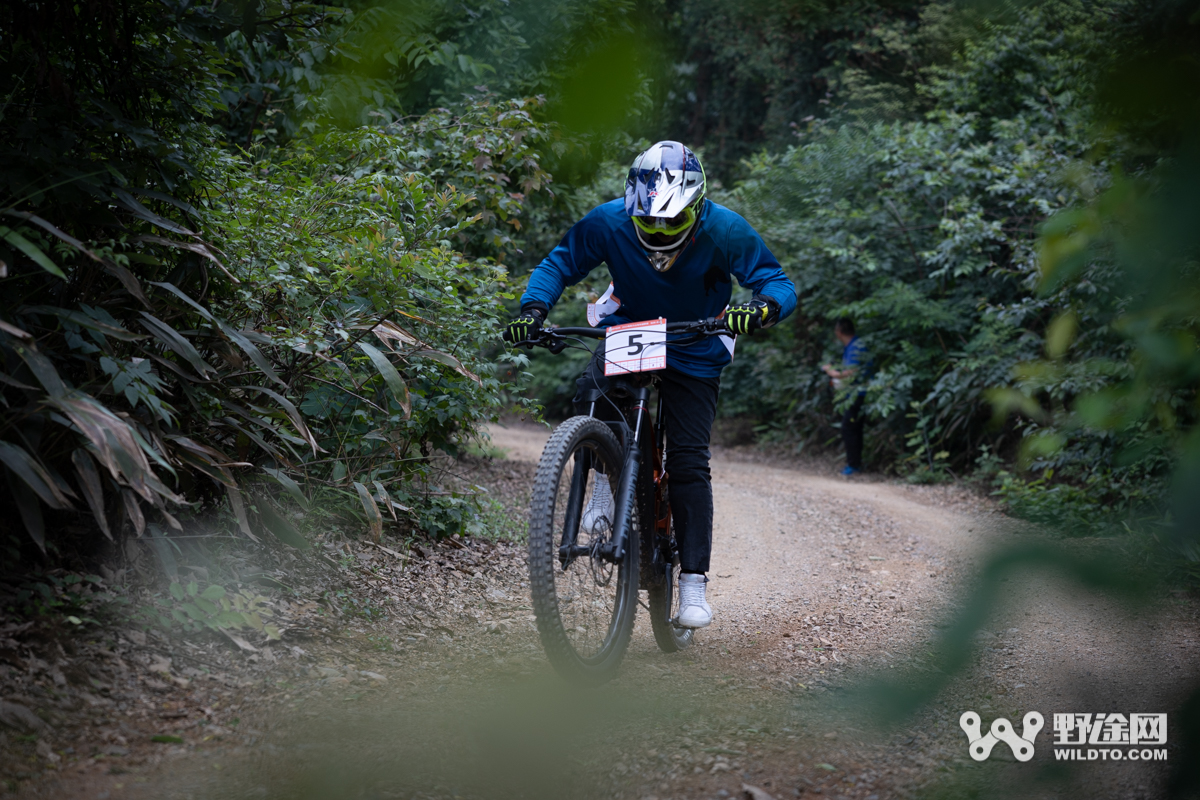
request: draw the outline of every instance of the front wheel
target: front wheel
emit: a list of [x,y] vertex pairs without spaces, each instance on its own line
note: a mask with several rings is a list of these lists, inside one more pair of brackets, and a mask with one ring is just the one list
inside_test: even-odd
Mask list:
[[630,529],[622,559],[615,561],[610,553],[614,535],[611,524],[585,529],[581,520],[596,480],[607,480],[615,496],[622,466],[620,445],[608,426],[592,417],[570,417],[554,431],[543,452],[534,481],[529,533],[529,560],[533,607],[542,644],[555,670],[572,681],[594,684],[613,678],[629,644],[637,604],[638,526],[636,508],[630,510]]

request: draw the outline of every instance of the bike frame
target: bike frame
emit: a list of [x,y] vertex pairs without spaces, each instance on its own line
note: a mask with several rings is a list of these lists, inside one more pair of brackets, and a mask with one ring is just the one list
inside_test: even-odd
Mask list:
[[[613,428],[625,445],[625,455],[615,497],[615,519],[613,523],[614,538],[598,552],[601,557],[613,563],[620,563],[624,558],[630,530],[630,511],[638,501],[637,492],[643,461],[642,442],[647,441],[653,450],[649,468],[653,491],[650,518],[642,522],[653,525],[655,543],[670,538],[671,514],[666,494],[668,475],[665,470],[665,425],[663,421],[664,399],[660,392],[653,419],[648,409],[654,378],[636,382],[618,379],[621,394],[628,392],[631,396],[630,409],[633,413],[633,420],[601,421]],[[581,453],[577,461],[566,509],[567,519],[559,549],[559,558],[564,567],[575,558],[591,554],[591,548],[578,545],[578,526],[588,474],[591,470],[590,453]],[[564,338],[572,335],[594,337],[601,329],[589,328],[558,328],[545,331],[557,335],[548,347],[553,353],[559,352],[567,346]],[[589,415],[595,417],[596,401],[592,401]],[[707,320],[710,325],[716,320]],[[643,430],[647,435],[643,441]]]
[[[662,423],[665,400],[660,393],[654,416],[650,416],[648,406],[652,387],[649,383],[633,389],[630,409],[634,416],[632,429],[626,421],[602,421],[617,429],[626,445],[624,459],[615,500],[614,540],[600,552],[602,557],[617,564],[623,559],[628,546],[630,511],[638,501],[638,485],[643,467],[643,457],[651,456],[649,465],[653,489],[651,515],[646,524],[652,523],[656,541],[670,536],[671,514],[666,496],[667,474],[664,469],[665,457],[665,427]],[[567,502],[566,517],[567,521],[559,550],[560,559],[564,565],[575,558],[590,553],[590,548],[577,546],[578,525],[588,473],[591,469],[590,454],[582,453],[576,468]],[[649,453],[643,450],[642,441],[650,443]],[[595,406],[593,402],[590,415],[595,417]]]

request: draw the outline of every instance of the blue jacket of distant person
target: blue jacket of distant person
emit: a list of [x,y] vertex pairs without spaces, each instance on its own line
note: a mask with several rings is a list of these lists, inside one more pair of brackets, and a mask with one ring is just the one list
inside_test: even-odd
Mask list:
[[866,384],[870,376],[873,366],[873,361],[860,337],[856,336],[844,345],[842,357],[842,363],[843,369],[855,369],[855,374],[851,380],[853,385],[858,386],[858,396],[866,395]]
[[[599,205],[576,224],[532,273],[521,304],[537,300],[552,309],[566,288],[577,283],[599,265],[606,263],[613,280],[614,294],[622,302],[618,311],[600,321],[602,327],[663,317],[669,322],[685,322],[719,316],[730,302],[733,278],[757,295],[769,296],[780,304],[779,320],[793,313],[797,303],[795,287],[756,231],[737,213],[706,199],[695,235],[668,271],[656,272],[635,235],[634,225],[621,198]],[[707,337],[690,346],[668,347],[667,367],[697,377],[717,377],[732,358],[718,337]]]

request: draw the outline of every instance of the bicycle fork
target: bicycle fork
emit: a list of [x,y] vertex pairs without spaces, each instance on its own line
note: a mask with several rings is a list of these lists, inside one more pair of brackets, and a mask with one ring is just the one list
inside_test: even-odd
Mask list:
[[[633,409],[635,413],[634,429],[628,443],[623,470],[619,480],[616,501],[613,542],[611,546],[613,560],[618,563],[623,560],[629,539],[631,515],[636,503],[636,493],[642,455],[639,443],[642,424],[648,412],[647,406],[651,390],[648,385],[637,388],[634,393]],[[642,524],[653,524],[652,520],[645,520]]]
[[[630,518],[636,501],[636,493],[642,454],[638,443],[643,422],[648,411],[647,406],[650,394],[649,385],[634,390],[634,429],[627,445],[625,459],[615,495],[615,519],[613,523],[613,539],[597,551],[602,558],[613,563],[620,563],[624,558],[629,538]],[[577,544],[581,513],[588,476],[592,468],[590,453],[584,452],[578,455],[566,508],[566,520],[559,549],[559,560],[563,568],[577,557],[589,555],[593,549]]]

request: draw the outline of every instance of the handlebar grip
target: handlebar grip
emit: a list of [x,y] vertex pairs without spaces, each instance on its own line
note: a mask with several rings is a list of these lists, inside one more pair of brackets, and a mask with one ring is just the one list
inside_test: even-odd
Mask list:
[[580,336],[599,339],[604,338],[607,334],[607,328],[579,327],[555,327],[553,328],[543,328],[545,332],[558,334],[565,336]]

